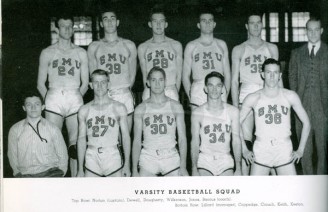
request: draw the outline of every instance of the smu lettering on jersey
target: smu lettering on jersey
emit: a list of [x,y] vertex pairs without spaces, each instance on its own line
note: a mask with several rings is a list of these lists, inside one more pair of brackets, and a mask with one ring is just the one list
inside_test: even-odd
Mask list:
[[290,109],[291,105],[290,104],[284,95],[281,88],[277,97],[273,98],[268,98],[261,90],[260,97],[255,107],[254,106],[255,120],[256,130],[255,135],[259,137],[270,138],[285,138],[291,136],[290,125]]
[[101,147],[116,146],[118,143],[119,128],[118,119],[113,112],[113,103],[106,108],[102,110],[95,109],[95,106],[90,107],[87,117],[87,129],[88,141],[88,145],[97,146]]
[[206,75],[213,71],[216,71],[224,75],[223,70],[223,54],[224,56],[223,49],[219,46],[218,46],[217,42],[213,41],[210,45],[206,46],[205,46],[199,42],[196,43],[196,46],[192,53],[192,76],[194,81],[202,80],[204,79]]
[[129,69],[129,62],[130,52],[123,40],[119,39],[117,43],[113,46],[101,40],[95,54],[97,61],[97,68],[102,69],[108,72],[110,76],[111,85],[110,89],[116,89],[125,88],[130,86]]
[[49,88],[69,88],[74,89],[79,88],[80,84],[81,61],[79,56],[78,54],[78,50],[79,49],[75,48],[65,54],[60,51],[57,49],[49,65],[48,70],[48,74]]
[[263,43],[258,49],[254,49],[249,45],[245,42],[244,44],[245,50],[243,56],[241,57],[240,68],[239,66],[240,74],[240,82],[242,83],[246,83],[263,85],[263,81],[260,74],[262,71],[262,65],[267,58],[271,58],[272,56],[270,52],[266,42],[263,42]]
[[202,152],[211,154],[216,153],[230,153],[231,128],[231,124],[232,122],[230,117],[228,113],[226,104],[224,104],[224,108],[222,112],[219,116],[214,116],[203,106],[203,119],[201,124],[200,135],[201,140],[200,151]]
[[168,100],[162,108],[153,108],[146,102],[146,109],[145,113],[143,117],[143,133],[144,139],[143,144],[144,148],[156,149],[167,148],[174,148],[176,144],[176,119],[175,115],[172,110],[171,105],[171,100]]
[[150,43],[149,42],[148,47],[145,52],[146,68],[147,72],[147,76],[151,68],[156,67],[158,67],[163,68],[166,74],[166,78],[167,86],[175,85],[176,83],[176,77],[177,69],[176,71],[177,63],[177,54],[175,50],[173,48],[170,42],[165,42],[160,44]]

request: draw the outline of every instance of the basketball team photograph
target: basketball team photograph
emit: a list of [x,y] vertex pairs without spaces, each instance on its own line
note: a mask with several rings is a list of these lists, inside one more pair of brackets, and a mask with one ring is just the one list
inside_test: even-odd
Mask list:
[[328,2],[324,0],[295,0],[280,1],[220,0],[216,1],[182,0],[177,1],[137,0],[65,0],[51,1],[3,0],[2,5],[1,83],[2,115],[2,172],[4,178],[35,178],[162,177],[207,177],[262,176],[287,176],[328,175],[327,146],[328,140]]

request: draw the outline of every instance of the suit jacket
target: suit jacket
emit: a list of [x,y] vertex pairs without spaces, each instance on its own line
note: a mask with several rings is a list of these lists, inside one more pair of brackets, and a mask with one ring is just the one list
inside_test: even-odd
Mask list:
[[[290,88],[295,91],[296,91],[300,98],[303,103],[305,98],[303,96],[305,92],[305,88],[306,84],[309,80],[310,65],[311,61],[309,56],[308,43],[292,51],[289,66],[289,78]],[[321,45],[314,59],[313,60],[315,68],[318,69],[319,75],[319,82],[318,82],[320,90],[320,94],[325,116],[328,117],[328,48],[327,44],[321,42]]]

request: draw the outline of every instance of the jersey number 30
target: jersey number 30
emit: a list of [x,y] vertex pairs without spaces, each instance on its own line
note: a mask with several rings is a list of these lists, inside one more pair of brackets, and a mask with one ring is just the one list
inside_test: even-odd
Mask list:
[[167,128],[166,124],[154,124],[150,125],[151,129],[152,127],[151,134],[166,134],[167,132]]

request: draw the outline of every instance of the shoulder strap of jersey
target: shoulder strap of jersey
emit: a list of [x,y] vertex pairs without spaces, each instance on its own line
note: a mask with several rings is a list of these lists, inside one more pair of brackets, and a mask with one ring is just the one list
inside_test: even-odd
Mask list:
[[119,42],[121,42],[124,48],[127,50],[129,57],[131,56],[131,52],[124,40],[121,38],[119,38]]
[[240,57],[241,59],[244,55],[246,51],[247,43],[245,42],[241,44],[242,51],[241,52],[241,57]]

